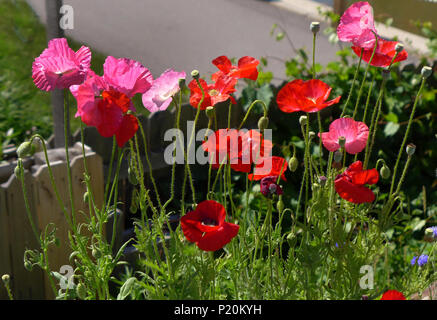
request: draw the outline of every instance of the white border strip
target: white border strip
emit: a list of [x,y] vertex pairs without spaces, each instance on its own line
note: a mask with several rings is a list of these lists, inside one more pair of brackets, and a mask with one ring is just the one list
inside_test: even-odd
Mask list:
[[[385,38],[390,39],[397,37],[398,41],[402,42],[408,50],[415,50],[422,54],[428,54],[429,51],[426,45],[427,38],[405,31],[395,27],[388,27],[382,23],[376,23],[377,30],[380,35]],[[321,22],[324,21],[324,17],[317,12],[320,7],[323,11],[328,10],[334,10],[331,6],[313,1],[309,0],[281,0],[276,2],[271,2],[272,5],[306,16],[311,19],[316,20]]]

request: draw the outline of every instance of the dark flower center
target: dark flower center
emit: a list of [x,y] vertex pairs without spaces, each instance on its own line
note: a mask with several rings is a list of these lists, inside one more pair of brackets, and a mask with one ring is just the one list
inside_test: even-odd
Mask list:
[[213,220],[215,219],[208,218],[206,218],[202,220],[202,225],[213,227],[218,225],[217,221]]

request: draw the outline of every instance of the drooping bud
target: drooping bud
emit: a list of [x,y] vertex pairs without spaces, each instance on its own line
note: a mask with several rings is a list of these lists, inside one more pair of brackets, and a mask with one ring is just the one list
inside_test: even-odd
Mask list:
[[432,73],[432,68],[428,66],[424,66],[421,71],[421,76],[425,79],[429,77]]
[[380,174],[383,179],[387,179],[391,176],[391,172],[388,166],[384,164],[383,164],[382,168],[380,170]]
[[2,280],[6,286],[7,285],[8,285],[10,281],[10,277],[9,274],[5,274],[2,276]]
[[301,126],[306,125],[308,121],[308,117],[306,116],[302,116],[299,118],[299,122]]
[[320,22],[311,22],[310,27],[311,32],[313,32],[315,34],[319,32],[320,30]]
[[194,70],[191,72],[191,76],[195,79],[198,79],[199,77],[199,72],[198,70]]
[[23,167],[23,163],[21,158],[20,157],[17,161],[17,165],[14,170],[14,174],[18,180],[19,178],[20,180],[21,172],[21,171]]
[[336,152],[335,150],[334,157],[334,162],[340,163],[342,159],[343,155],[343,153],[341,151],[337,150]]
[[78,298],[82,300],[86,300],[87,290],[84,284],[83,283],[79,283],[76,288],[76,293]]
[[277,209],[279,214],[281,214],[283,211],[285,207],[285,206],[282,200],[282,194],[281,196],[280,194],[279,199],[276,206]]
[[84,193],[83,196],[83,201],[84,203],[88,203],[89,199],[89,195],[88,191]]
[[266,117],[264,116],[260,118],[258,122],[258,127],[260,131],[262,131],[266,129],[268,127],[269,121],[268,117]]
[[35,148],[32,148],[32,144],[28,141],[24,142],[18,147],[18,148],[16,152],[19,158],[21,158],[33,155]]
[[338,144],[339,144],[341,148],[344,148],[346,141],[346,140],[344,136],[340,136],[338,140]]
[[297,158],[294,156],[291,158],[290,159],[288,163],[288,167],[291,172],[295,172],[297,168],[299,163]]
[[25,269],[29,271],[32,271],[33,267],[31,263],[29,261],[25,261],[24,264]]
[[411,156],[415,153],[416,147],[414,144],[410,143],[411,144],[408,144],[406,148],[406,153],[409,155],[407,156]]
[[399,53],[404,49],[404,45],[401,43],[397,43],[395,47],[395,51],[398,53]]
[[309,138],[310,140],[314,139],[316,135],[314,131],[310,131],[309,134]]
[[215,112],[214,107],[210,106],[208,106],[205,111],[207,116],[209,119],[213,119],[215,114]]
[[97,259],[101,257],[101,253],[100,250],[95,247],[93,247],[92,252],[92,256]]

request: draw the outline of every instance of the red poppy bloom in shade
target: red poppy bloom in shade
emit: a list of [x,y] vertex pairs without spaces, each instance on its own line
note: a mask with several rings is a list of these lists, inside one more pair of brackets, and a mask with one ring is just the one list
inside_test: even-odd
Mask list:
[[276,101],[280,110],[284,112],[289,113],[300,111],[307,112],[317,112],[340,101],[341,95],[334,99],[326,102],[332,89],[331,87],[322,81],[317,79],[313,79],[306,81],[298,79],[299,80],[294,80],[286,84],[278,93]]
[[[237,80],[236,78],[232,78],[225,75],[220,76],[214,84],[208,84],[204,79],[198,79],[204,91],[204,99],[200,107],[201,110],[205,110],[209,106],[213,106],[218,103],[231,99],[232,103],[236,104],[235,100],[230,94],[236,91],[234,87],[235,87]],[[192,80],[187,87],[190,89],[190,105],[197,109],[202,97],[202,90],[198,85],[196,80]]]
[[[202,146],[204,150],[210,154],[209,160],[212,161],[212,166],[214,169],[218,169],[222,163],[226,165],[228,158],[234,158],[238,157],[239,150],[241,150],[242,141],[237,129],[220,129],[213,133],[214,134],[209,135],[207,140],[203,142]],[[246,172],[250,171],[250,169]]]
[[[396,41],[390,41],[379,38],[377,48],[371,63],[372,66],[379,67],[388,67],[396,53],[395,47],[398,42]],[[364,49],[362,58],[365,62],[369,63],[373,52],[373,48],[369,49]],[[401,61],[406,60],[408,56],[407,50],[402,50],[396,57],[393,63]],[[361,53],[362,48],[354,46],[352,46],[354,53],[359,57]]]
[[184,234],[188,241],[196,243],[199,249],[206,251],[215,251],[220,249],[232,240],[237,234],[239,230],[239,226],[232,223],[225,222],[226,212],[224,206],[213,200],[207,200],[198,204],[195,210],[188,213],[181,218],[181,226]]
[[[362,122],[356,121],[351,118],[340,118],[332,122],[329,127],[329,132],[322,133],[322,142],[326,149],[332,152],[334,152],[340,148],[340,146],[338,142],[340,137],[344,137],[346,142],[345,143],[345,147],[346,151],[350,154],[356,154],[360,152],[365,148],[368,138],[369,130],[366,124]],[[320,138],[320,133],[318,135]]]
[[406,300],[405,296],[400,292],[396,290],[387,290],[382,296],[380,300]]
[[260,162],[256,164],[255,168],[253,173],[248,175],[248,179],[256,181],[268,176],[279,176],[281,173],[281,180],[287,181],[284,174],[288,167],[287,162],[284,158],[276,156],[272,156],[268,157],[260,158]]
[[253,80],[256,80],[258,76],[258,72],[257,68],[259,61],[253,57],[247,56],[240,58],[238,62],[238,66],[233,66],[229,58],[225,56],[220,56],[215,59],[211,62],[220,70],[212,75],[212,80],[215,81],[221,76],[224,75],[230,76],[229,77],[238,79],[241,78],[245,78]]
[[377,183],[379,179],[379,174],[376,169],[362,170],[362,161],[356,161],[349,166],[344,173],[338,175],[335,181],[335,188],[340,197],[348,201],[353,203],[358,204],[366,202],[373,202],[375,198],[374,193],[368,188],[363,185],[367,184],[372,185]]

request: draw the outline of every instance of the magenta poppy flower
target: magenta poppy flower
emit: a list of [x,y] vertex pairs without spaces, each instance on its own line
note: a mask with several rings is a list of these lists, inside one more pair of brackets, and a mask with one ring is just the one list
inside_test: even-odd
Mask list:
[[206,251],[215,251],[220,249],[234,238],[237,234],[239,230],[239,226],[233,223],[225,222],[226,214],[225,208],[219,203],[213,200],[207,200],[198,204],[195,210],[188,213],[181,218],[181,226],[184,234],[188,241],[193,242],[197,245],[199,249]]
[[349,7],[344,13],[340,19],[340,23],[337,29],[337,34],[340,41],[351,42],[355,46],[366,49],[373,49],[375,42],[375,37],[374,33],[377,33],[374,24],[373,10],[368,2],[356,2]]
[[[337,151],[340,147],[339,142],[339,138],[342,137],[345,139],[345,148],[347,153],[351,154],[355,154],[361,152],[365,148],[367,141],[369,133],[369,129],[365,123],[353,120],[352,118],[340,118],[332,122],[329,127],[329,132],[322,133],[322,142],[326,149],[332,152]],[[320,138],[320,133],[318,135]]]
[[84,82],[91,62],[91,52],[88,47],[82,46],[76,53],[69,47],[66,38],[56,38],[49,41],[48,46],[34,61],[32,67],[32,77],[35,84],[39,89],[46,91],[51,91],[55,89],[66,89],[73,85],[78,85]]
[[306,81],[298,79],[299,80],[294,80],[288,83],[278,92],[277,99],[277,103],[280,110],[284,112],[289,113],[300,111],[307,112],[317,112],[340,101],[341,95],[332,100],[326,101],[328,98],[332,89],[331,87],[322,81],[317,79],[313,79]]
[[[396,54],[395,46],[399,42],[385,40],[381,38],[378,38],[378,44],[374,55],[372,60],[370,64],[376,67],[388,67]],[[404,49],[400,52],[399,52],[393,62],[393,63],[403,61],[407,59],[408,55],[407,51]],[[362,59],[368,64],[372,56],[373,51],[373,47],[370,49],[364,49]],[[361,56],[361,47],[352,46],[352,49],[357,56]]]
[[334,182],[336,192],[338,193],[340,197],[350,202],[357,204],[368,202],[372,202],[376,199],[374,193],[364,185],[372,185],[377,183],[379,179],[379,174],[376,169],[362,170],[362,161],[356,161],[349,166],[345,171],[345,172],[337,176]]
[[179,79],[185,79],[186,75],[185,72],[177,72],[171,69],[167,69],[160,77],[153,81],[151,88],[144,93],[142,97],[142,101],[145,108],[152,112],[166,110],[172,101],[172,96],[176,94],[180,90],[179,83]]
[[108,55],[103,66],[104,72],[103,78],[107,82],[109,86],[125,94],[130,98],[139,93],[144,94],[152,85],[153,77],[149,70],[135,60],[124,58],[117,59]]

